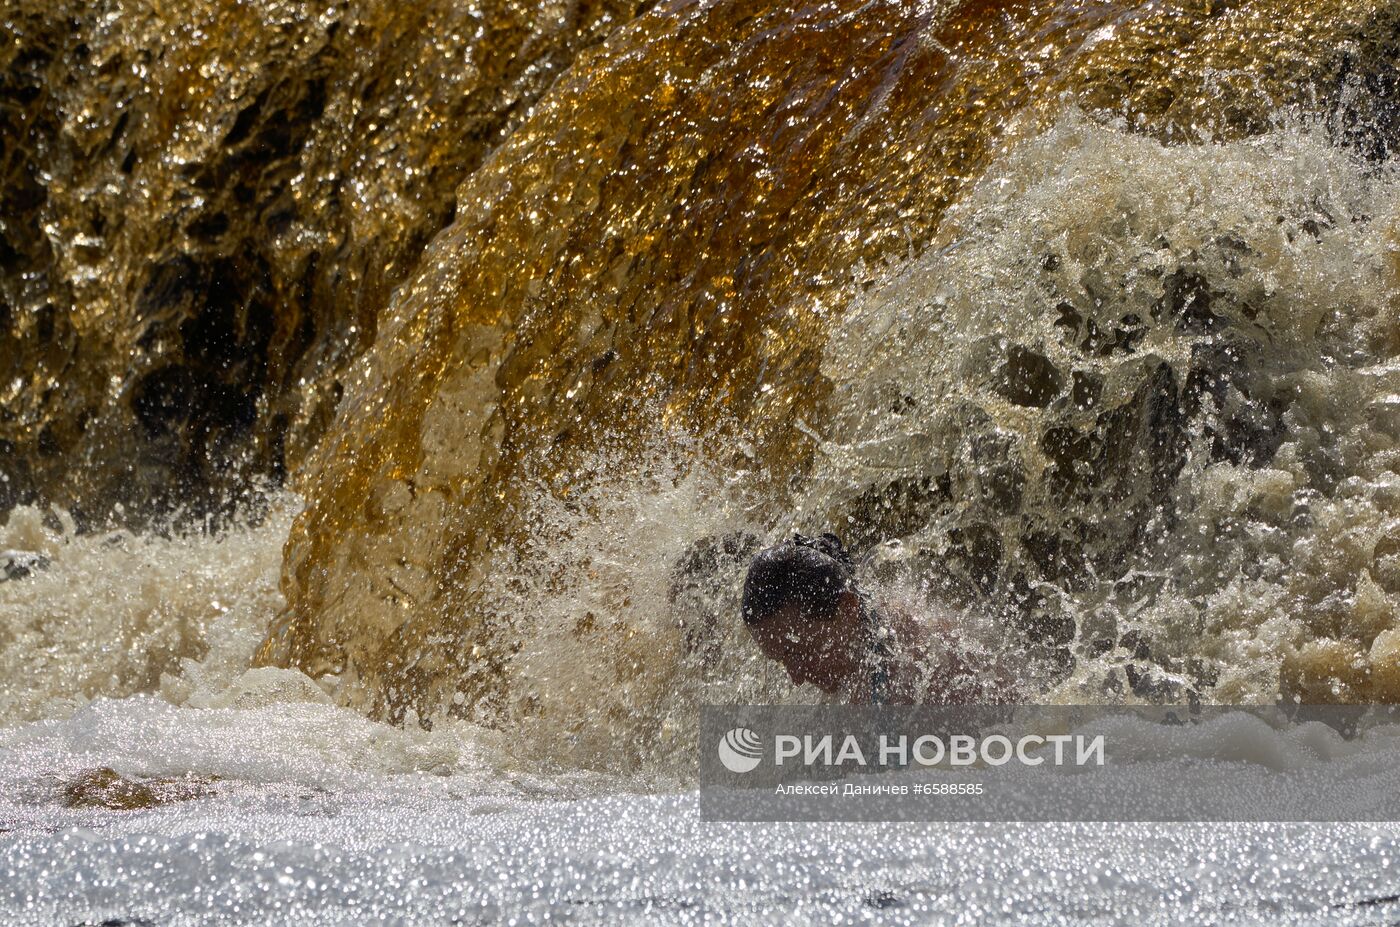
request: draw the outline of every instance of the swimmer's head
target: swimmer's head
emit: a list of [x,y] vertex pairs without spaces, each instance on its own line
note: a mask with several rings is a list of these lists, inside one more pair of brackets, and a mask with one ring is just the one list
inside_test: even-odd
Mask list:
[[854,568],[850,557],[834,534],[825,534],[815,539],[800,536],[760,552],[753,560],[744,585],[742,615],[755,642],[766,656],[783,664],[794,684],[812,683],[831,693],[840,689],[861,672],[861,600],[854,581]]
[[798,534],[792,539],[762,551],[753,559],[744,584],[742,611],[745,622],[750,625],[760,624],[787,608],[794,606],[806,620],[827,621],[836,617],[842,592],[854,589],[852,562],[836,535],[826,533],[814,539]]

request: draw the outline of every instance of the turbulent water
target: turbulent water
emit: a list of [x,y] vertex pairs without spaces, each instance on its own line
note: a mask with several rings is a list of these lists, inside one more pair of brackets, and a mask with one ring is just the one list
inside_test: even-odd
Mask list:
[[1396,186],[1387,169],[1362,164],[1314,131],[1282,130],[1228,145],[1168,146],[1070,115],[1051,131],[1023,145],[947,215],[937,246],[874,283],[842,321],[824,361],[843,414],[824,424],[814,514],[848,514],[873,538],[899,538],[899,564],[976,608],[983,597],[1001,603],[1006,623],[1025,625],[1033,641],[1067,643],[1074,665],[1046,693],[1068,702],[1123,694],[1122,641],[1217,702],[1396,700],[1397,494]]
[[[838,530],[860,557],[861,581],[880,599],[955,628],[962,666],[1015,665],[1017,697],[1038,702],[1400,702],[1400,176],[1395,169],[1400,8],[1380,2],[998,2],[338,3],[7,3],[0,15],[0,760],[0,911],[23,925],[141,916],[157,923],[582,921],[1373,923],[1394,918],[1394,827],[750,827],[696,822],[695,717],[698,704],[814,702],[753,648],[735,608],[748,556],[791,530]],[[1342,787],[1365,787],[1375,770],[1336,742],[1246,737],[1239,762],[1273,770],[1329,769]]]
[[[1036,454],[1005,435],[980,438],[985,487],[945,482],[949,454],[918,440],[958,414],[935,395],[914,410],[837,392],[843,322],[861,291],[957,235],[944,210],[1013,196],[1063,114],[1079,110],[1108,131],[1171,145],[1161,163],[1066,162],[1083,177],[1064,210],[1110,196],[1114,185],[1162,185],[1163,232],[1174,209],[1210,210],[1226,170],[1192,180],[1188,153],[1259,140],[1296,120],[1315,124],[1338,154],[1324,173],[1380,174],[1389,143],[1387,9],[1192,6],[880,5],[761,8],[679,4],[638,17],[556,85],[525,124],[458,190],[458,214],[382,317],[375,343],[350,372],[337,423],[305,470],[307,509],[294,528],[286,558],[288,605],[260,659],[341,680],[343,700],[387,718],[465,715],[522,694],[506,685],[516,612],[499,608],[495,561],[529,543],[542,490],[563,506],[598,475],[645,472],[650,461],[625,449],[689,440],[682,462],[725,481],[746,474],[744,511],[760,537],[794,520],[813,529],[844,513],[823,510],[818,439],[836,420],[909,437],[902,482],[867,476],[852,492],[920,496],[885,525],[869,511],[847,513],[863,541],[920,541],[910,554],[932,562],[915,583],[938,583],[937,570],[960,568],[983,612],[1003,606],[1032,625],[1026,644],[1066,648],[1077,637],[1075,605],[1052,616],[1038,600],[1075,594],[1074,558],[1116,583],[1133,571],[1121,550],[1083,550],[1092,519],[1127,517],[1145,536],[1162,537],[1149,512],[1190,476],[1176,464],[1217,406],[1240,420],[1218,443],[1262,469],[1275,448],[1232,432],[1281,430],[1281,397],[1234,400],[1257,374],[1226,308],[1204,308],[1233,272],[1227,245],[1128,237],[1122,254],[1070,251],[1049,290],[1025,289],[1055,253],[1000,255],[1002,273],[1025,276],[1022,293],[968,292],[989,327],[1018,338],[1031,317],[1060,345],[1079,339],[1080,369],[1033,342],[1002,373],[1013,406],[1058,403],[1033,441],[1060,459],[1044,501],[1023,493],[1013,473]],[[1132,410],[1102,377],[1126,357],[1162,373]],[[1114,237],[1122,217],[1110,205],[1062,217],[1086,238]],[[1183,328],[1175,348],[1202,352],[1191,365],[1144,338],[1152,326]],[[1326,237],[1349,215],[1336,203],[1334,218],[1298,216],[1296,233]],[[1105,408],[1076,415],[1062,407],[1105,388]],[[1161,275],[1151,279],[1135,249],[1157,249]],[[920,325],[963,324],[931,305]],[[908,370],[910,390],[945,371]],[[1286,206],[1305,191],[1258,191]],[[975,517],[984,487],[1000,510]],[[1133,291],[1114,289],[1136,270],[1143,278]],[[1047,673],[1071,654],[1044,654]]]

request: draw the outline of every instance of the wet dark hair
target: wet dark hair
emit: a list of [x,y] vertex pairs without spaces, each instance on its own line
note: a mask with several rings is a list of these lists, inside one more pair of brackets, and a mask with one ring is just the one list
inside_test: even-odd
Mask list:
[[835,618],[841,592],[854,588],[854,565],[849,554],[835,534],[826,533],[814,539],[798,534],[791,539],[762,551],[754,557],[744,583],[742,613],[745,623],[758,624],[790,604],[797,604],[805,617],[823,621]]

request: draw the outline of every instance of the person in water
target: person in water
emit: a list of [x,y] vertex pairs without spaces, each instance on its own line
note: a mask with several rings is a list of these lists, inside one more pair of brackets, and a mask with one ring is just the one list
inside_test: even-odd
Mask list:
[[855,564],[837,536],[828,533],[812,539],[801,535],[757,553],[750,565],[743,588],[742,617],[759,650],[767,657],[783,665],[794,685],[810,684],[857,704],[961,703],[1000,701],[992,675],[977,676],[958,654],[951,625],[942,621],[917,622],[901,609],[877,607],[855,582]]

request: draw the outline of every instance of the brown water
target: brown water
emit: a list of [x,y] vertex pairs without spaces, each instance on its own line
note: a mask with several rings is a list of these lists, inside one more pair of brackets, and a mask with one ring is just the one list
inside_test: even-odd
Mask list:
[[49,552],[49,572],[0,586],[0,660],[23,684],[0,713],[8,721],[64,715],[94,696],[157,692],[179,704],[213,704],[254,663],[305,672],[259,677],[390,721],[471,721],[525,732],[523,753],[604,767],[678,763],[691,709],[700,699],[806,699],[760,661],[738,629],[732,602],[748,551],[790,529],[836,528],[868,555],[866,579],[884,595],[958,622],[968,649],[1016,654],[1030,696],[1048,700],[1393,700],[1400,691],[1400,490],[1394,105],[1397,9],[1382,3],[996,3],[338,4],[39,5],[7,6],[0,116],[0,505],[13,509],[2,546]]

